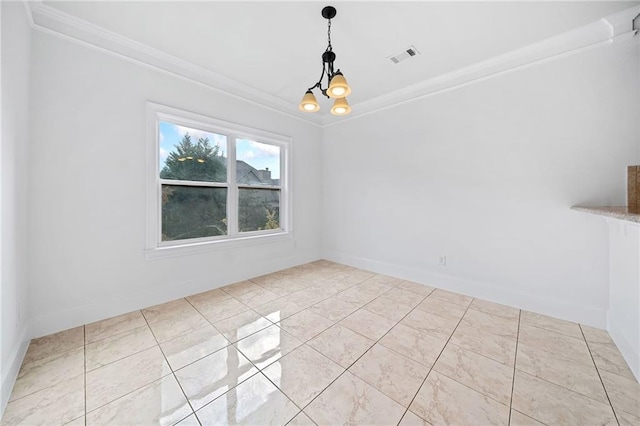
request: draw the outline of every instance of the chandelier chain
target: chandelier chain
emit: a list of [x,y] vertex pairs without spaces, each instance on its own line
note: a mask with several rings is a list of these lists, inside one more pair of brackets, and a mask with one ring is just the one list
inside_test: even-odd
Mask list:
[[328,37],[328,42],[327,51],[332,51],[331,38],[331,19],[328,19],[328,29],[327,33]]

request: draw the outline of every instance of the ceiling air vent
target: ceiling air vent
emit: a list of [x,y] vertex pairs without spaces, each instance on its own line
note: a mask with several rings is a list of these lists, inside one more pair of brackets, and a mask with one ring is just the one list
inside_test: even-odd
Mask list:
[[393,56],[389,57],[390,60],[395,64],[396,64],[402,61],[420,54],[414,46],[411,46],[409,47],[403,51]]

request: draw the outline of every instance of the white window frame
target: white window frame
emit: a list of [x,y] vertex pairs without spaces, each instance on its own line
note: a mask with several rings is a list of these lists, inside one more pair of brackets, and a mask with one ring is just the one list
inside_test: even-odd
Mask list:
[[[156,103],[147,102],[147,206],[145,255],[147,259],[163,258],[209,251],[289,240],[293,239],[291,214],[292,204],[290,195],[291,181],[292,138],[220,120]],[[234,167],[227,167],[227,183],[168,180],[160,179],[159,154],[159,121],[167,122],[227,136],[227,162]],[[162,241],[161,236],[162,217],[161,192],[163,183],[177,185],[186,182],[190,186],[222,187],[227,188],[227,235],[171,241]],[[236,142],[239,138],[274,145],[280,147],[280,186],[237,184],[236,179]],[[241,188],[253,188],[280,189],[279,229],[238,232],[238,195]]]

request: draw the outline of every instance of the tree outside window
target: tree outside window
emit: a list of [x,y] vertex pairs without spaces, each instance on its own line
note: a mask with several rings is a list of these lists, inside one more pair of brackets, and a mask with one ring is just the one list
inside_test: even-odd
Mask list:
[[[161,197],[161,241],[169,241],[220,237],[251,232],[280,230],[281,188],[280,184],[281,146],[186,127],[169,122],[159,121],[159,138]],[[234,169],[229,171],[230,156],[228,150],[232,150]],[[230,182],[231,171],[235,177],[235,182]],[[228,229],[231,222],[235,229]],[[229,215],[233,215],[233,220],[229,222]]]

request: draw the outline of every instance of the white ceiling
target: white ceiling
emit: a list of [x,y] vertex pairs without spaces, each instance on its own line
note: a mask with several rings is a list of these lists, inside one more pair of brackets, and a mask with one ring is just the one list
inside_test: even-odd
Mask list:
[[[635,6],[640,2],[385,2],[239,2],[191,2],[145,1],[141,2],[95,1],[68,2],[44,1],[47,5],[103,28],[205,68],[294,105],[298,103],[307,88],[315,83],[321,72],[321,55],[326,46],[326,21],[319,13],[326,4],[334,5],[338,12],[332,23],[332,43],[337,57],[336,66],[343,71],[353,89],[349,102],[354,105],[516,49],[590,23],[610,14]],[[405,49],[413,44],[422,54],[396,65],[386,58]],[[328,111],[330,102],[319,100],[324,112]]]

